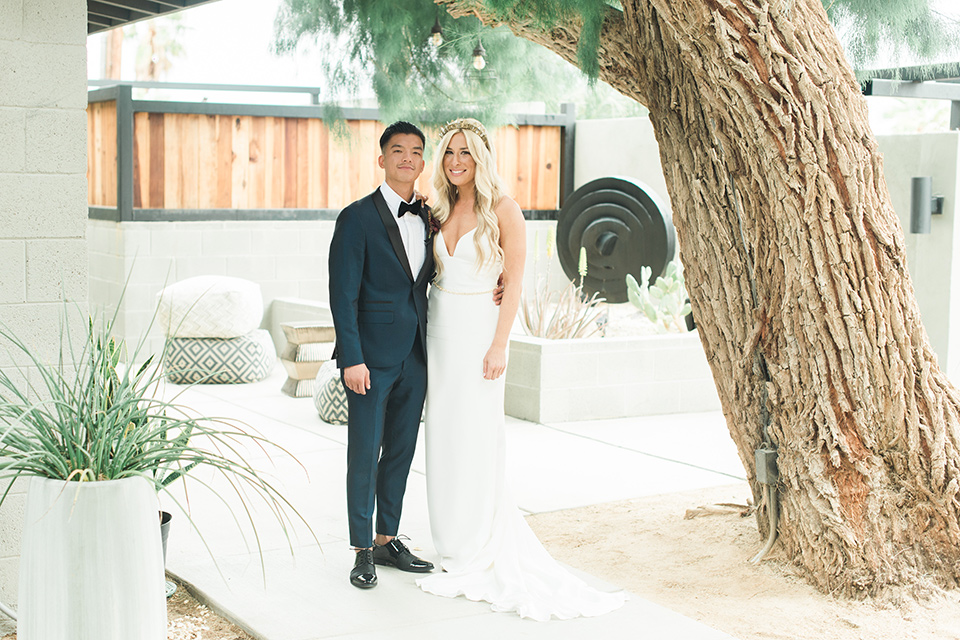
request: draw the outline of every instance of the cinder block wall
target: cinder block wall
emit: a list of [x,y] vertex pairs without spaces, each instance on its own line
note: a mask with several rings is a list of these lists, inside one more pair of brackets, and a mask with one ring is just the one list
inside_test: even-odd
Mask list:
[[150,325],[157,306],[157,294],[167,285],[199,275],[222,275],[246,279],[260,284],[266,313],[261,327],[269,327],[270,302],[278,298],[302,298],[327,301],[327,269],[329,245],[335,223],[325,221],[136,222],[120,223],[90,220],[88,228],[90,288],[90,304],[97,310],[109,310],[120,298],[120,291],[127,286],[115,329],[132,347],[143,335],[148,335],[145,354],[161,352],[164,337],[159,327]]
[[[28,341],[44,359],[55,357],[62,295],[85,306],[87,298],[86,217],[86,6],[83,0],[0,0],[0,201],[0,321]],[[0,511],[0,601],[15,606],[23,489],[21,483]],[[10,374],[22,363],[0,349],[0,367]]]

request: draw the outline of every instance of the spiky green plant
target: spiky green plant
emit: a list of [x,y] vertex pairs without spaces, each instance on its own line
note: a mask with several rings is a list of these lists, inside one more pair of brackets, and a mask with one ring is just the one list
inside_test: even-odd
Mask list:
[[[0,481],[31,475],[70,482],[94,482],[141,476],[180,504],[169,488],[172,482],[185,479],[196,468],[212,469],[225,479],[237,496],[258,541],[259,537],[249,501],[254,495],[269,508],[289,539],[290,511],[307,524],[288,500],[247,460],[247,450],[287,452],[248,427],[229,420],[196,416],[189,409],[163,397],[161,373],[150,357],[136,369],[123,365],[123,356],[135,363],[144,339],[131,354],[124,354],[124,344],[111,336],[115,317],[107,321],[87,320],[84,339],[74,341],[70,328],[70,305],[65,303],[61,323],[59,361],[53,364],[41,360],[31,348],[6,326],[0,325],[0,341],[13,359],[28,363],[14,370],[0,370]],[[224,501],[228,500],[204,480],[196,479]],[[0,499],[0,504],[7,497],[12,481]],[[190,510],[180,505],[189,518]]]

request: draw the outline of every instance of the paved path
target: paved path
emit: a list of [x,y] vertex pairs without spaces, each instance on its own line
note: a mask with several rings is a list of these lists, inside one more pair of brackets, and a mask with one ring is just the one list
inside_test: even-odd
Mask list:
[[[380,567],[380,585],[366,592],[350,586],[347,578],[352,561],[347,535],[344,481],[346,428],[321,422],[310,399],[293,399],[279,393],[285,375],[279,366],[272,377],[260,384],[201,386],[186,390],[178,401],[208,415],[230,417],[244,421],[297,456],[303,468],[289,456],[252,451],[250,458],[269,473],[310,525],[318,540],[313,540],[302,523],[293,523],[290,544],[267,509],[261,506],[252,514],[263,553],[265,576],[250,525],[237,526],[227,508],[207,492],[195,489],[189,495],[191,514],[203,535],[202,539],[188,527],[167,496],[163,498],[165,508],[176,513],[169,540],[167,568],[195,587],[210,604],[263,640],[376,639],[504,639],[631,638],[683,640],[728,640],[732,637],[634,595],[622,609],[598,618],[538,623],[510,614],[492,612],[487,604],[427,595],[414,586],[415,575]],[[536,513],[743,481],[744,472],[720,412],[542,425],[508,418],[508,470],[520,506],[525,512]],[[401,530],[425,558],[436,559],[429,532],[426,504],[422,441],[412,467]],[[581,572],[582,578],[602,589],[615,590],[614,586]]]

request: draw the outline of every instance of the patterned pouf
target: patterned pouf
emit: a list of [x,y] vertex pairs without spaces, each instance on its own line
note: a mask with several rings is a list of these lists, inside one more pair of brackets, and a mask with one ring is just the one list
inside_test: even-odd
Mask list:
[[334,360],[329,360],[320,367],[315,380],[314,391],[314,402],[319,415],[325,423],[347,425],[348,408],[346,395],[339,371]]
[[257,382],[267,377],[277,362],[275,348],[268,330],[257,329],[243,336],[232,338],[186,338],[168,337],[164,348],[163,365],[168,381],[175,384],[212,383],[223,384]]

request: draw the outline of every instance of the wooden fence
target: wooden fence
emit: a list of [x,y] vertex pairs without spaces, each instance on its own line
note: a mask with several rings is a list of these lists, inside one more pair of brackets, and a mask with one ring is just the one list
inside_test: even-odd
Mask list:
[[[130,87],[120,86],[90,92],[88,112],[88,181],[90,210],[116,209],[116,219],[138,219],[137,211],[151,211],[150,219],[162,219],[162,211],[190,211],[193,219],[202,219],[204,210],[336,210],[373,190],[382,180],[382,171],[377,167],[378,139],[383,127],[376,110],[347,110],[345,132],[333,132],[320,115],[320,108],[135,101],[130,98]],[[496,148],[498,169],[510,193],[525,210],[554,210],[560,207],[562,191],[572,188],[572,174],[562,172],[572,137],[572,108],[568,114],[521,117],[517,126],[502,127],[491,135]],[[433,158],[429,159],[418,184],[421,191],[429,194]]]

